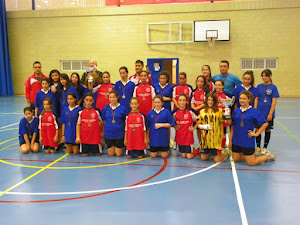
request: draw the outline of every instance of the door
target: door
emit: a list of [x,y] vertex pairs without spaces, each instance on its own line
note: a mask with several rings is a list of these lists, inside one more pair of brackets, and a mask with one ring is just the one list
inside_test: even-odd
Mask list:
[[159,83],[159,73],[163,71],[169,72],[170,78],[168,83],[172,85],[174,85],[178,83],[179,63],[179,58],[149,58],[151,59],[147,59],[147,64],[149,67],[150,72],[151,70],[151,77],[153,81],[154,84]]

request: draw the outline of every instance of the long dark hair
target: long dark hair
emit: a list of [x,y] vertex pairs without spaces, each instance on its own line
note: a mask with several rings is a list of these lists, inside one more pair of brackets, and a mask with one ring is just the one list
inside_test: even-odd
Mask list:
[[60,83],[60,72],[56,69],[52,69],[54,70],[51,70],[49,75],[50,85],[54,85],[53,80],[51,75],[54,73],[58,73],[59,77],[58,84]]
[[254,86],[254,76],[253,71],[247,71],[243,74],[243,78],[245,75],[249,75],[250,76],[252,80],[250,84],[253,88]]
[[209,92],[211,93],[209,93],[205,96],[205,100],[204,105],[205,103],[204,109],[206,114],[209,108],[208,104],[207,101],[208,103],[208,99],[209,97],[213,98],[213,103],[214,101],[212,108],[213,112],[218,112],[219,110],[218,104],[217,103],[217,99],[215,95],[216,94]]
[[204,67],[207,67],[209,70],[210,71],[209,76],[208,83],[212,78],[211,71],[211,67],[208,65],[203,65],[202,67],[202,71]]
[[[66,90],[68,90],[70,88],[71,84],[71,82],[68,75],[64,73],[62,73],[61,75],[60,73],[60,78],[61,78],[67,81],[66,85],[65,86]],[[61,93],[63,89],[64,88],[60,82],[59,81],[58,89],[59,93]]]
[[[80,77],[78,73],[77,72],[73,72],[70,77],[71,83],[76,89],[79,94],[80,91]],[[72,82],[72,76],[75,75],[76,75],[78,79],[77,85]]]
[[198,78],[202,78],[204,82],[204,85],[203,90],[205,90],[209,88],[208,83],[207,83],[204,75],[199,75],[196,79],[195,83],[196,85],[196,89],[198,89],[197,84],[197,82]]

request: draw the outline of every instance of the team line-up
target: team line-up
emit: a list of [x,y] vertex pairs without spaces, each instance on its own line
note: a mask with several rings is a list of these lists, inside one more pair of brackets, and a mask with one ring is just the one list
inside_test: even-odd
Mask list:
[[[114,84],[110,83],[110,75],[108,71],[103,72],[97,71],[97,63],[93,59],[89,63],[90,68],[81,77],[75,72],[69,76],[54,69],[50,73],[49,78],[41,73],[41,62],[33,62],[34,74],[25,81],[27,106],[24,110],[24,118],[20,120],[19,131],[20,149],[22,153],[39,152],[41,143],[46,153],[56,153],[59,143],[65,143],[67,152],[87,156],[91,154],[98,156],[102,151],[102,142],[104,141],[110,156],[123,156],[125,147],[128,159],[134,157],[143,158],[149,145],[150,157],[168,157],[170,150],[170,128],[174,127],[176,147],[183,157],[191,159],[201,153],[201,160],[209,160],[211,156],[215,162],[221,162],[232,153],[233,161],[245,161],[250,165],[256,165],[266,161],[275,160],[275,155],[267,149],[275,116],[276,101],[279,96],[277,88],[272,82],[272,72],[268,69],[261,71],[262,83],[254,88],[254,76],[252,71],[245,72],[242,77],[242,81],[236,76],[229,72],[229,61],[221,61],[219,65],[220,73],[212,77],[210,66],[205,64],[202,68],[202,74],[196,78],[194,90],[187,82],[187,75],[183,71],[178,75],[179,84],[174,86],[168,84],[169,76],[168,72],[159,72],[159,83],[153,85],[150,72],[144,69],[143,61],[137,60],[135,64],[136,73],[129,78],[127,67],[121,67],[119,71],[121,80]],[[224,110],[228,110],[222,103],[223,99],[232,100],[232,115],[224,117]],[[197,130],[199,145],[198,149],[194,148],[193,130]],[[263,149],[261,147],[261,134],[265,130]]]

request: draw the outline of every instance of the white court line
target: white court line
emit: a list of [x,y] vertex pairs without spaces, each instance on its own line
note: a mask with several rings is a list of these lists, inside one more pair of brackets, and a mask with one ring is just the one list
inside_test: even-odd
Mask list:
[[239,207],[242,223],[244,225],[248,225],[247,217],[246,214],[243,202],[242,195],[240,187],[236,170],[234,161],[233,160],[231,155],[230,160],[232,169],[232,173],[235,187],[237,199]]
[[0,113],[0,115],[15,115],[15,114],[19,115],[23,115],[25,113]]
[[9,128],[11,129],[6,129],[0,130],[0,132],[2,132],[6,131],[20,129],[18,128]]
[[17,123],[15,123],[1,127],[0,128],[1,129],[13,126],[19,124],[19,122]]
[[[13,195],[72,195],[91,194],[105,192],[115,191],[119,190],[123,190],[139,188],[144,187],[156,185],[174,181],[189,177],[206,171],[220,164],[221,163],[216,163],[208,167],[197,171],[192,173],[177,177],[155,182],[144,184],[133,186],[123,187],[107,189],[97,190],[88,191],[72,192],[63,192],[41,193],[18,192],[8,192],[5,194],[10,195],[8,194]],[[2,192],[1,190],[0,193]]]

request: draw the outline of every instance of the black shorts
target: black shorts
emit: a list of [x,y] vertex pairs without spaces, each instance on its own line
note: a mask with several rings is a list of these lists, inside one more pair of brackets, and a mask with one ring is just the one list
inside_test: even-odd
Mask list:
[[184,153],[192,153],[194,148],[193,147],[192,145],[186,145],[188,146],[180,145],[177,144],[176,147],[177,150],[179,150],[179,152]]
[[[24,144],[27,144],[25,143],[27,142],[23,141],[19,143],[20,146]],[[34,142],[39,144],[39,141],[36,141]],[[30,141],[30,143],[31,143],[31,142]]]
[[43,147],[44,150],[48,149],[53,150],[58,149],[56,147],[44,146]]
[[114,146],[118,148],[124,148],[124,138],[118,139],[106,139],[105,137],[105,142],[107,146],[107,148],[110,148]]
[[169,146],[167,147],[162,147],[150,146],[150,152],[166,152],[170,151],[170,147]]
[[127,150],[126,152],[126,156],[127,155],[134,157],[135,155],[138,156],[142,156],[146,154],[146,150]]
[[[268,123],[268,125],[266,129],[267,130],[273,129],[274,125],[274,119],[273,117],[271,121],[267,121]],[[258,125],[257,123],[255,127],[258,129],[260,128]]]
[[221,154],[221,150],[215,149],[201,149],[200,152],[202,154],[211,154],[213,156],[220,155]]
[[66,142],[65,144],[66,144],[74,146],[78,146],[79,148],[80,144],[72,143],[70,143]]
[[239,153],[243,153],[243,155],[253,155],[255,151],[255,148],[248,148],[235,145],[232,145],[232,152]]
[[80,144],[80,149],[82,154],[87,154],[91,153],[94,154],[98,154],[102,152],[102,149],[101,144],[97,145],[98,144],[94,145],[96,144]]

